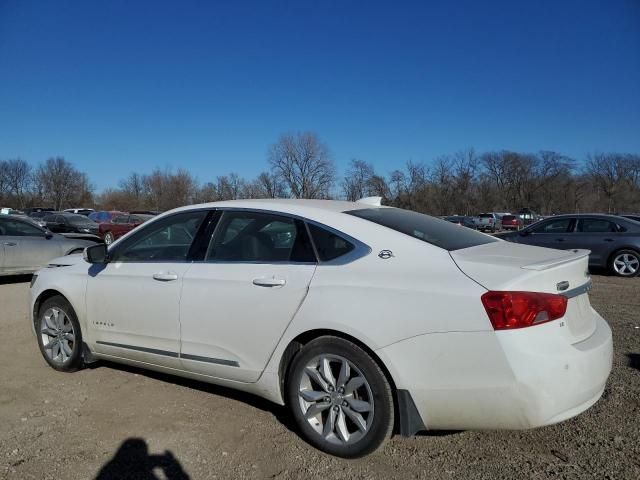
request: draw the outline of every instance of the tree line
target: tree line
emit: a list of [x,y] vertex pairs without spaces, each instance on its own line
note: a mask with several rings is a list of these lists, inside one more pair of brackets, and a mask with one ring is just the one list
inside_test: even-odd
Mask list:
[[53,157],[34,167],[22,159],[0,160],[0,205],[21,208],[32,206],[47,206],[59,209],[77,207],[123,210],[145,209],[162,211],[187,204],[246,198],[333,198],[353,200],[368,196],[381,196],[385,204],[436,215],[470,215],[483,211],[516,211],[525,207],[542,214],[593,211],[611,213],[640,212],[640,154],[594,153],[581,162],[556,152],[521,153],[507,150],[477,153],[473,148],[438,157],[427,163],[410,161],[398,169],[382,174],[376,171],[371,163],[360,159],[352,159],[340,177],[328,147],[312,132],[283,134],[267,151],[267,169],[251,180],[233,172],[202,183],[186,169],[155,169],[149,173],[132,172],[116,186],[97,193],[86,175],[62,157]]

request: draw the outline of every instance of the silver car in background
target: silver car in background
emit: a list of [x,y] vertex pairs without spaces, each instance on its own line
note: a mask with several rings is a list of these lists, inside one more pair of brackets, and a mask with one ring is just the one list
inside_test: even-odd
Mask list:
[[7,275],[27,274],[32,273],[46,266],[49,260],[57,257],[74,253],[81,253],[86,246],[95,245],[95,241],[65,237],[61,235],[52,233],[29,220],[10,215],[0,215],[0,276]]

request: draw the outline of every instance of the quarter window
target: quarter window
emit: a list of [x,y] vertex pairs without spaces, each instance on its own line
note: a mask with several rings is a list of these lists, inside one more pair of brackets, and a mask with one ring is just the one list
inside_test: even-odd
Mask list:
[[615,232],[619,231],[618,225],[614,223],[607,220],[591,218],[579,218],[577,225],[577,231],[585,233],[604,233]]
[[321,261],[329,261],[346,254],[353,250],[355,246],[344,238],[325,229],[313,224],[308,224],[309,229],[311,234],[319,257]]
[[190,248],[203,221],[207,215],[207,211],[196,211],[173,215],[140,228],[135,235],[130,238],[113,253],[113,260],[125,262],[181,262],[186,261]]
[[246,262],[273,263],[278,262],[315,262],[316,260],[303,222],[292,218],[260,212],[230,211],[225,211],[219,221],[213,235],[205,256],[205,261]]

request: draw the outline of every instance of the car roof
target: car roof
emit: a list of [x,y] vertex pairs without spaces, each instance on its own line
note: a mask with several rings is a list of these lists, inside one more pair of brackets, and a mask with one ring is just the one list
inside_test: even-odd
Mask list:
[[233,200],[207,203],[177,208],[173,212],[201,208],[246,208],[264,210],[274,210],[294,214],[302,211],[317,212],[327,212],[340,213],[351,210],[370,208],[390,208],[387,207],[355,202],[334,200],[298,199],[247,199],[243,200]]
[[550,216],[545,218],[544,220],[548,220],[558,218],[591,218],[595,217],[599,218],[612,220],[612,221],[621,219],[621,217],[617,215],[610,214],[594,213],[577,213],[575,214],[563,214]]

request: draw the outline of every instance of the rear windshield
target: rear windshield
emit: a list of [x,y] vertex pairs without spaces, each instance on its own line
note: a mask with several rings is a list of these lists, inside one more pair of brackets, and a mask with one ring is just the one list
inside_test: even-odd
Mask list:
[[492,214],[486,214],[484,213],[479,215],[480,218],[492,218],[495,216]]
[[515,220],[516,218],[515,216],[511,215],[506,215],[504,216],[503,217],[503,221],[507,220],[508,221]]
[[372,208],[347,211],[345,213],[367,220],[413,237],[441,248],[452,251],[499,241],[491,237],[467,228],[462,228],[446,221],[412,211],[395,208]]

